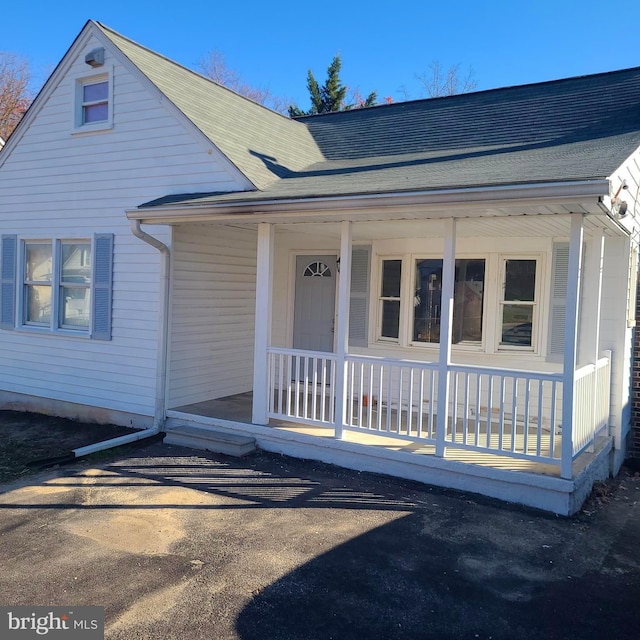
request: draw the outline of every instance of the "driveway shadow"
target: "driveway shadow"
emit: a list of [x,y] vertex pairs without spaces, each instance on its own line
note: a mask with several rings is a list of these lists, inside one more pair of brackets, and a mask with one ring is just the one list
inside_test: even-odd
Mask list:
[[[172,546],[169,554],[146,558],[140,553],[134,554],[140,576],[136,597],[163,594],[163,584],[187,585],[184,598],[171,605],[174,612],[192,611],[192,616],[167,616],[150,624],[143,615],[115,637],[132,637],[142,628],[149,638],[239,638],[243,640],[354,640],[487,638],[510,640],[586,640],[605,637],[635,640],[640,623],[640,574],[637,553],[640,543],[639,509],[628,503],[613,503],[592,517],[563,519],[488,500],[381,476],[263,453],[241,460],[156,445],[96,469],[68,469],[47,486],[65,490],[55,494],[17,493],[1,509],[27,509],[15,516],[27,522],[39,517],[33,510],[48,511],[47,521],[52,522],[51,510],[73,510],[73,518],[102,516],[103,510],[137,512],[154,519],[164,508],[183,515],[188,537]],[[132,608],[125,595],[110,599],[109,620]],[[151,572],[140,573],[148,563],[158,577],[156,583],[145,582]],[[122,570],[129,561],[123,554],[115,556]],[[197,575],[189,565],[195,557],[200,562]],[[216,591],[221,584],[233,585],[233,590]],[[135,612],[145,612],[145,599]],[[81,585],[95,585],[89,576]],[[137,499],[128,499],[130,488]]]

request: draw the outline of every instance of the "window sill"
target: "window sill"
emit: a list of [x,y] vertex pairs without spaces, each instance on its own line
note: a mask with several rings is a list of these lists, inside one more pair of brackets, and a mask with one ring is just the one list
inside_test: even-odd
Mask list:
[[88,134],[97,133],[101,133],[109,131],[113,129],[113,123],[107,121],[98,123],[83,125],[74,128],[71,132],[71,136],[80,136]]
[[15,328],[14,331],[17,332],[32,335],[37,335],[70,338],[68,337],[88,339],[90,338],[90,334],[88,330],[84,331],[68,329],[60,329],[52,330],[51,328],[32,325],[22,325]]

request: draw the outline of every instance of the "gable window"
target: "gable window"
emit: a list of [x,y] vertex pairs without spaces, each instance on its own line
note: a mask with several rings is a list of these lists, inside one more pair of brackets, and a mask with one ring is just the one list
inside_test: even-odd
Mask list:
[[[485,272],[485,259],[456,259],[455,265],[453,324],[452,343],[482,343],[482,327]],[[415,292],[413,302],[413,330],[412,341],[417,342],[438,343],[440,339],[440,322],[443,260],[439,259],[416,259],[415,264]]]
[[[2,288],[0,315],[0,329],[12,330],[16,327],[41,331],[83,335],[100,340],[111,340],[111,328],[113,252],[113,234],[96,234],[93,239],[71,240],[52,239],[48,240],[23,240],[20,245],[16,236],[2,236],[2,258],[0,265]],[[20,285],[16,287],[16,276]]]
[[108,81],[104,80],[96,83],[86,83],[82,85],[82,124],[90,124],[98,122],[106,122],[109,118],[109,88]]
[[113,98],[112,75],[109,71],[100,75],[81,78],[76,80],[74,115],[74,125],[73,134],[86,133],[94,131],[100,131],[111,128],[113,124]]
[[537,263],[536,259],[508,259],[503,260],[503,272],[501,310],[501,320],[500,347],[531,349],[535,347],[537,308],[536,281]]

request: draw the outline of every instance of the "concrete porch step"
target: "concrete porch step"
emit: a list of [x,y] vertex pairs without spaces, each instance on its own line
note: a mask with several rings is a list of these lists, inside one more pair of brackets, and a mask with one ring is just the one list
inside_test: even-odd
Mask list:
[[163,443],[182,446],[240,457],[256,451],[256,443],[253,437],[214,430],[210,428],[186,425],[180,425],[167,428]]

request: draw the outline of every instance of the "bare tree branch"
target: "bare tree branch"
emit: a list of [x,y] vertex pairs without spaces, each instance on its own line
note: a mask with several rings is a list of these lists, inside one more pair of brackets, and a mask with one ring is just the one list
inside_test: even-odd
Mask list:
[[30,75],[28,62],[12,53],[0,52],[0,137],[6,140],[11,134],[28,108],[32,100],[32,96],[29,87]]
[[257,103],[283,114],[287,113],[288,107],[292,101],[285,98],[273,95],[270,89],[255,87],[245,82],[237,71],[229,67],[223,53],[218,50],[213,50],[199,60],[198,66],[202,74],[217,83]]
[[445,69],[438,60],[432,62],[429,66],[430,71],[420,74],[415,75],[416,79],[420,81],[429,98],[447,96],[473,91],[477,87],[477,83],[474,78],[474,71],[470,66],[465,76],[461,75],[460,64],[457,64]]

